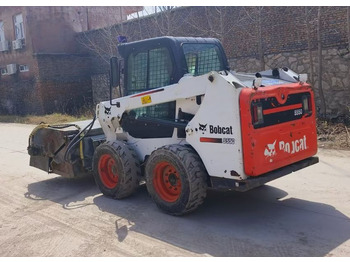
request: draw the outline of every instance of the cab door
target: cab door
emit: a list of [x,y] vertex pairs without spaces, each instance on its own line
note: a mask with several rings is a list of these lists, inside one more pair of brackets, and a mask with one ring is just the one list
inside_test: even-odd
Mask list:
[[[126,91],[126,95],[131,95],[150,90],[155,88],[162,87],[172,84],[174,69],[170,51],[165,47],[158,47],[156,48],[130,53],[126,61],[126,77],[125,81]],[[175,101],[137,109],[130,111],[127,116],[123,118],[122,125],[124,130],[128,132],[132,136],[138,138],[157,138],[172,137],[174,129],[173,127],[162,124],[162,122],[156,120],[175,120]]]

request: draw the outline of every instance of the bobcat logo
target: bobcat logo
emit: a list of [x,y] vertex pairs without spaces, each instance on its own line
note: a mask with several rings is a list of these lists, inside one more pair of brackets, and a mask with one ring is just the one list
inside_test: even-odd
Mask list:
[[272,157],[276,155],[275,144],[276,146],[276,141],[275,139],[274,143],[270,144],[267,144],[267,145],[264,152],[264,156],[267,157]]
[[203,135],[206,130],[207,124],[204,125],[199,123],[199,130],[202,131]]
[[111,107],[107,108],[108,107],[104,106],[105,110],[105,114],[108,115],[112,114],[111,113]]

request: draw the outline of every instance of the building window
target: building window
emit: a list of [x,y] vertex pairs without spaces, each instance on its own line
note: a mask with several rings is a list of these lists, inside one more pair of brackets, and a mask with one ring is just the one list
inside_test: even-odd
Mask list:
[[4,24],[3,21],[0,21],[0,42],[4,42],[5,40],[4,28]]
[[24,39],[25,37],[24,26],[23,22],[23,18],[22,14],[19,14],[14,16],[14,21],[15,37],[16,41],[18,39]]
[[1,68],[1,75],[7,75],[7,68]]
[[0,21],[0,49],[1,53],[3,51],[8,51],[9,47],[8,45],[8,41],[5,40],[4,26],[4,22],[2,21]]
[[25,72],[29,71],[29,69],[28,65],[19,65],[19,71],[21,72]]

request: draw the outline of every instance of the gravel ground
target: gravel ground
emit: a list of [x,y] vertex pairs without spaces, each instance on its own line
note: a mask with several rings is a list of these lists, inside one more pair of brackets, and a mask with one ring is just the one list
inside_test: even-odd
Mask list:
[[326,256],[346,257],[350,255],[350,151],[319,149],[320,163],[269,183],[247,193],[209,191],[206,201],[195,213],[182,217],[175,217],[167,215],[159,211],[148,195],[145,187],[141,187],[136,194],[127,199],[119,201],[106,198],[100,194],[92,178],[72,180],[49,174],[29,166],[29,157],[26,151],[28,135],[35,126],[16,124],[0,124],[0,134],[2,138],[0,145],[0,256],[142,256],[311,256],[321,257]]

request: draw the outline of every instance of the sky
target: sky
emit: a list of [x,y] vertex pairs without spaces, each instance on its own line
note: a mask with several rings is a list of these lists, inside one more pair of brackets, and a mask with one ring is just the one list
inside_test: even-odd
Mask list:
[[181,6],[223,6],[227,5],[232,6],[260,6],[264,5],[277,6],[320,6],[318,5],[327,6],[344,6],[349,5],[349,2],[345,0],[295,0],[291,1],[261,0],[248,0],[240,1],[234,0],[218,2],[219,1],[201,0],[193,0],[189,1],[179,0],[108,0],[60,0],[59,2],[43,0],[34,0],[30,1],[22,0],[14,0],[10,1],[2,1],[1,6],[15,6],[13,5],[22,6],[138,6],[141,4],[145,6],[174,6],[172,5]]
[[[155,12],[157,8],[157,12],[160,12],[161,8],[160,10],[159,6],[144,6],[144,10],[139,12],[138,11],[139,17],[140,17],[149,15],[155,13]],[[133,14],[128,15],[127,20],[132,19],[137,18],[137,13],[133,13]]]

